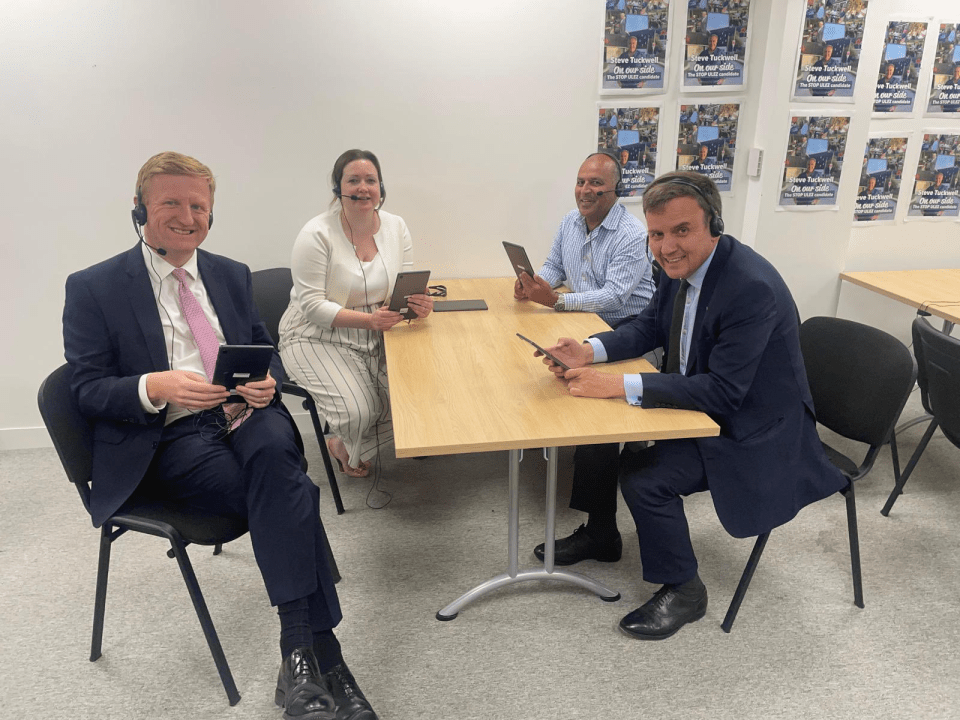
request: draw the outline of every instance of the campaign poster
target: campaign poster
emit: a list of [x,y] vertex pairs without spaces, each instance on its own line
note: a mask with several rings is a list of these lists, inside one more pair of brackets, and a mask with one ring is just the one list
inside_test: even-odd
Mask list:
[[778,206],[778,210],[836,209],[838,188],[842,169],[850,120],[850,116],[792,116]]
[[718,103],[714,104],[680,104],[680,110],[677,155],[677,169],[697,172],[710,178],[721,192],[730,192],[732,188],[732,177],[736,149],[740,104],[736,103]]
[[906,148],[908,143],[908,136],[871,137],[866,143],[855,205],[854,218],[855,224],[866,222],[886,222],[895,220],[898,198],[900,193]]
[[807,0],[805,11],[806,14],[801,37],[793,98],[797,100],[818,101],[835,98],[845,102],[852,102],[860,58],[868,0]]
[[913,112],[927,29],[927,22],[889,22],[887,26],[876,86],[874,104],[874,112],[879,114],[900,113],[908,113]]
[[907,219],[916,218],[926,219],[947,218],[955,219],[960,217],[960,206],[958,186],[958,155],[960,155],[960,135],[931,133],[924,135]]
[[621,162],[622,198],[639,198],[656,176],[660,115],[660,108],[651,106],[635,107],[618,107],[600,106],[599,111],[598,149],[614,154]]
[[931,85],[926,114],[939,116],[948,115],[954,118],[960,117],[960,46],[957,42],[958,29],[960,24],[941,24],[939,28]]
[[750,8],[750,0],[688,0],[685,40],[684,86],[688,88],[723,89],[740,88],[745,85],[746,54]]
[[632,92],[662,92],[667,73],[666,62],[667,53],[670,0],[607,0],[604,36],[604,49],[601,90],[605,94]]

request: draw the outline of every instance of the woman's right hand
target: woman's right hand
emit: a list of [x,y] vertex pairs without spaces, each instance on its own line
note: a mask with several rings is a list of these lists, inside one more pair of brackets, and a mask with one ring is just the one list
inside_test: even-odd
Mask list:
[[370,315],[371,330],[384,331],[388,330],[401,321],[404,317],[398,312],[390,311],[387,306],[381,306]]

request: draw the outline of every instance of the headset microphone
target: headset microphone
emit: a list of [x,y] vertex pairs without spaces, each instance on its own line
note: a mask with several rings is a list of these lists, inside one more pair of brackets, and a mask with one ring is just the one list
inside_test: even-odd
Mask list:
[[353,201],[358,201],[362,199],[371,199],[368,197],[360,198],[362,197],[355,195],[349,195],[339,194],[338,197],[343,198],[347,198]]
[[147,247],[156,251],[160,256],[164,256],[168,253],[163,247],[153,247],[146,243],[141,230],[141,226],[140,217],[145,215],[145,207],[142,213],[138,213],[138,209],[143,205],[138,205],[131,213],[134,227],[140,242],[144,244]]

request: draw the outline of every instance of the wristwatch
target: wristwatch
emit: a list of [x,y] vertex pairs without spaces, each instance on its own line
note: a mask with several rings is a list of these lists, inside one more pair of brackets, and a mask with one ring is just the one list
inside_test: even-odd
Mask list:
[[554,310],[558,312],[563,312],[565,309],[565,293],[558,293],[558,298],[553,307]]

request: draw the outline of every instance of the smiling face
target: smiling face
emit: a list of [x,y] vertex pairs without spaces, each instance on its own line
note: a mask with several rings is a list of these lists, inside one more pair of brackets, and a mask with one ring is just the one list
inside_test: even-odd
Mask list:
[[634,53],[637,49],[638,44],[638,40],[636,36],[631,36],[629,40],[629,52]]
[[[377,207],[380,201],[380,178],[375,166],[369,159],[359,159],[350,162],[344,168],[340,184],[342,196],[341,201],[345,207],[354,210],[372,210]],[[353,200],[348,196],[356,196],[359,200]]]
[[824,49],[823,58],[824,65],[831,60],[833,52],[833,45],[827,45]]
[[673,279],[687,278],[703,264],[713,251],[719,238],[711,236],[704,210],[694,197],[682,196],[669,201],[656,211],[648,211],[645,215],[648,231],[649,247],[666,274]]
[[179,268],[187,262],[205,238],[209,230],[209,218],[213,207],[209,182],[204,176],[159,174],[152,177],[141,190],[142,200],[147,210],[147,222],[143,229],[147,245],[166,250],[165,260]]
[[712,34],[709,39],[709,51],[712,52],[716,50],[718,43],[718,35]]
[[616,202],[617,198],[615,193],[616,181],[616,166],[612,159],[604,155],[594,155],[586,159],[579,169],[575,190],[575,197],[578,209],[585,220],[589,231],[599,225]]

